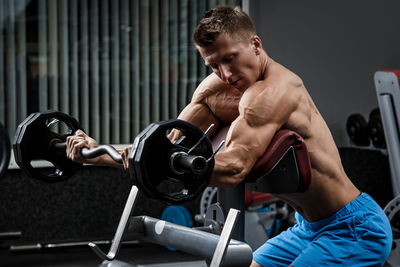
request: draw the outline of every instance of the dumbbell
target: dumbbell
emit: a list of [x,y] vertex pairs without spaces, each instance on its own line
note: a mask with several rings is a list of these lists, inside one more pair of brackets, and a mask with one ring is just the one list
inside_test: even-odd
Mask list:
[[379,108],[375,108],[370,112],[368,125],[369,133],[369,137],[371,140],[374,146],[378,148],[386,148],[386,144],[382,122]]
[[356,113],[357,114],[351,114],[348,118],[346,123],[346,127],[347,133],[351,140],[355,145],[362,146],[367,146],[370,144],[369,137],[369,133],[368,124],[364,117],[360,114]]
[[[192,199],[202,192],[209,182],[214,165],[214,155],[210,141],[198,127],[190,123],[180,120],[170,120],[151,124],[135,138],[129,158],[130,174],[135,181],[140,190],[150,197],[174,204],[179,204]],[[71,161],[66,155],[66,137],[72,135],[81,127],[77,120],[66,114],[57,111],[35,112],[29,116],[18,126],[14,140],[13,147],[16,163],[32,177],[45,182],[58,182],[69,179],[81,168],[82,164]],[[102,145],[94,149],[82,148],[81,153],[84,158],[93,158],[106,153],[117,162],[122,164],[122,158],[116,149],[109,145]],[[49,162],[55,167],[49,171],[33,167],[32,162],[36,160],[44,160]],[[171,143],[166,134],[173,129],[181,130],[182,136],[177,143]],[[176,184],[177,192],[166,191],[160,185],[167,182],[172,182]],[[65,128],[62,134],[58,132],[57,128]]]

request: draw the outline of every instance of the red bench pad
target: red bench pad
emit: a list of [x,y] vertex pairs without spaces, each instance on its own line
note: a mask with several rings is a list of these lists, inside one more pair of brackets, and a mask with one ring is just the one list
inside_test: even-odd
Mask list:
[[275,165],[282,157],[287,150],[292,146],[294,148],[300,176],[300,180],[299,185],[297,192],[304,192],[308,187],[310,183],[311,179],[311,166],[308,151],[304,142],[304,140],[300,135],[293,131],[287,130],[280,130],[274,137],[267,149],[259,160],[257,161],[252,170],[247,177],[246,181],[252,182],[256,179],[263,176],[271,170]]
[[[258,178],[263,176],[271,170],[282,157],[289,148],[293,147],[295,152],[300,178],[299,184],[297,192],[304,192],[309,187],[311,180],[311,166],[308,151],[303,138],[300,135],[293,131],[284,129],[277,132],[267,149],[258,161],[257,161],[252,170],[246,178],[246,181],[253,182]],[[222,127],[216,132],[211,140],[214,148],[225,138],[229,129],[229,125]]]

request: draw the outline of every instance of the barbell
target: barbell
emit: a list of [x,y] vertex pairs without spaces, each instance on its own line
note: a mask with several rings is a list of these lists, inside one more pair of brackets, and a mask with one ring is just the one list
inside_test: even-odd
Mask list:
[[[211,143],[205,134],[196,125],[180,120],[168,120],[151,124],[138,134],[134,140],[131,152],[129,156],[129,172],[139,189],[149,197],[175,204],[179,204],[193,199],[207,187],[214,167],[214,155]],[[76,119],[59,111],[46,111],[30,114],[18,127],[14,138],[13,147],[16,163],[33,178],[49,183],[59,182],[70,178],[81,168],[82,164],[70,160],[66,155],[66,138],[82,128]],[[111,145],[101,145],[93,149],[84,148],[80,151],[84,158],[93,158],[107,153],[117,163],[122,163],[121,154]],[[172,129],[178,129],[181,133],[179,140],[174,143],[169,140],[168,135]],[[37,160],[46,160],[55,168],[38,168],[33,163]]]

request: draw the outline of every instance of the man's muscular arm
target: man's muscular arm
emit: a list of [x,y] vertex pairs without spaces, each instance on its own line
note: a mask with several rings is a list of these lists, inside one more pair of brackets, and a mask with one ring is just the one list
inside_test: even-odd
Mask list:
[[[178,117],[178,119],[186,121],[196,125],[204,132],[211,124],[215,124],[213,128],[209,134],[212,134],[218,127],[220,122],[213,114],[205,103],[201,102],[193,102],[193,100],[190,104],[185,107]],[[181,137],[181,132],[174,128],[168,136],[172,143],[174,143]]]
[[[203,132],[212,124],[214,124],[213,128],[208,135],[211,135],[217,129],[220,124],[219,120],[213,113],[209,107],[207,103],[207,98],[214,93],[209,87],[215,83],[214,79],[216,78],[210,75],[200,84],[194,93],[191,101],[182,111],[177,118],[191,123],[192,123],[199,127]],[[172,142],[174,142],[179,139],[180,135],[180,131],[176,130],[173,130],[169,137]]]
[[215,165],[213,175],[211,181],[210,186],[234,186],[242,181],[251,170],[252,167],[265,150],[267,146],[271,141],[276,131],[279,129],[277,124],[268,124],[257,127],[250,126],[246,118],[241,116],[231,124],[227,137],[225,151],[217,153],[215,159]]
[[205,101],[192,101],[190,104],[185,107],[178,117],[178,119],[184,120],[192,123],[198,126],[203,132],[212,124],[214,124],[214,129],[218,128],[218,127],[220,123],[219,121],[212,112],[209,108],[204,102]]
[[251,170],[253,166],[265,151],[276,133],[287,121],[289,117],[295,110],[297,106],[296,102],[293,97],[280,94],[279,90],[272,88],[267,88],[263,87],[263,83],[259,82],[247,90],[243,96],[239,108],[240,116],[232,123],[228,132],[225,151],[218,153],[215,158],[215,166],[210,186],[234,186],[243,180]]

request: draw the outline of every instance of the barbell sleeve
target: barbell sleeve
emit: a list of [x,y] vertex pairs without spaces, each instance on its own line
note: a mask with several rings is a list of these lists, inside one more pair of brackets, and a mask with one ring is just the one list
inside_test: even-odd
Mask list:
[[192,172],[197,175],[199,175],[203,174],[207,171],[208,163],[206,159],[202,156],[200,156],[190,155],[184,152],[176,152],[171,155],[171,168],[172,168],[174,172],[181,173],[185,170],[188,171]]
[[[83,147],[81,150],[81,156],[87,159],[91,159],[102,155],[107,154],[115,161],[118,163],[122,164],[123,163],[122,158],[120,154],[113,146],[109,145],[99,145],[98,147],[90,149]],[[65,149],[66,147],[66,142],[55,142],[53,145],[54,148],[59,149]]]

